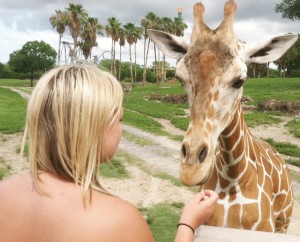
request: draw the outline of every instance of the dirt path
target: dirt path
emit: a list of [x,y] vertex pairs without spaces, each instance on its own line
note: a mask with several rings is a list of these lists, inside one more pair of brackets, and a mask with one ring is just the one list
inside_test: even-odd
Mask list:
[[[102,183],[108,190],[124,199],[129,201],[138,206],[146,207],[163,202],[186,202],[192,196],[192,192],[188,189],[184,187],[177,187],[168,181],[154,177],[135,166],[126,164],[126,168],[132,176],[128,179],[103,179]],[[150,140],[152,145],[141,145],[122,136],[120,148],[128,153],[137,157],[147,166],[153,171],[164,172],[178,178],[179,170],[179,159],[181,143],[169,139],[165,137],[153,135],[130,126],[123,125],[123,129],[127,132],[143,139]],[[13,174],[17,174],[24,170],[29,169],[26,160],[20,158],[15,149],[21,146],[22,134],[6,135],[0,133],[0,159],[5,160],[10,166]],[[295,234],[300,234],[300,205],[296,201],[292,221],[288,233]],[[260,137],[267,138],[272,138],[275,140],[274,136],[269,136],[266,134],[274,134],[274,126],[270,126],[251,130],[254,134],[265,135]],[[167,121],[159,120],[164,126],[167,131],[173,134],[181,135],[185,133],[179,130],[174,127]],[[282,142],[284,138],[290,142],[291,138],[288,132],[284,131],[278,136]],[[300,188],[299,184],[293,183],[296,192],[300,194]],[[300,139],[296,139],[295,142],[300,148]]]

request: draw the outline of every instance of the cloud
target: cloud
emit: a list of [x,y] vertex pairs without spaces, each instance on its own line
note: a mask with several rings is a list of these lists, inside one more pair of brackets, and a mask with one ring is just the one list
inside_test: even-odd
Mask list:
[[[69,0],[8,0],[0,0],[0,31],[1,35],[0,62],[7,62],[10,54],[15,50],[19,49],[28,41],[38,40],[42,39],[57,49],[58,41],[58,36],[56,32],[49,23],[49,18],[54,14],[57,9],[64,10],[69,4]],[[150,1],[146,0],[128,0],[124,1],[116,0],[90,0],[80,1],[76,0],[71,2],[76,4],[81,3],[90,16],[98,18],[101,24],[107,24],[107,18],[112,17],[116,17],[124,24],[131,22],[139,25],[142,18],[149,12],[153,12],[162,18],[164,16],[172,18],[177,16],[177,11],[178,7],[183,7],[183,19],[191,27],[193,22],[193,4],[197,1],[185,0],[174,0],[170,1],[154,0]],[[238,6],[235,21],[235,28],[239,38],[248,42],[257,42],[267,37],[290,32],[296,33],[299,32],[299,21],[283,20],[279,14],[275,13],[274,8],[282,0],[250,0],[244,1],[240,0],[236,0]],[[206,7],[205,16],[205,20],[208,26],[215,28],[221,23],[223,16],[223,10],[226,0],[210,1],[212,0],[201,0]],[[99,47],[93,51],[96,53],[110,49],[110,43],[109,39],[98,36]],[[139,53],[143,51],[143,41],[138,44]],[[191,28],[186,31],[185,39],[188,41]],[[71,41],[67,29],[64,39]]]

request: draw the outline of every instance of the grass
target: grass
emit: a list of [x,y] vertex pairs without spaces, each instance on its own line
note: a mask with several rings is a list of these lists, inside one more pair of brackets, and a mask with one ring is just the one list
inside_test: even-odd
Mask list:
[[126,109],[124,113],[123,120],[124,123],[141,129],[155,134],[163,134],[167,135],[168,134],[164,131],[163,130],[163,126],[158,122],[144,114],[134,111],[128,110]]
[[112,178],[130,178],[130,176],[123,163],[119,160],[114,158],[109,163],[107,162],[100,165],[100,172],[103,177]]
[[[26,80],[12,79],[0,79],[0,86],[4,86],[17,87],[30,87],[30,80]],[[34,86],[36,82],[37,81],[34,81]]]
[[[287,161],[286,159],[286,163],[296,166],[300,167],[300,159],[295,159],[297,160],[292,159],[288,159]],[[297,175],[300,177],[300,174]]]
[[267,142],[275,148],[279,153],[287,155],[298,158],[300,157],[300,147],[297,146],[290,143],[282,142],[277,142],[272,139],[265,139],[266,143]]
[[288,122],[286,126],[291,134],[293,134],[295,137],[300,138],[300,119],[293,119],[292,121]]
[[268,125],[275,124],[280,122],[280,118],[278,117],[276,117],[271,114],[266,113],[262,112],[255,111],[252,113],[248,113],[244,114],[246,124],[250,127],[255,127],[261,125]]
[[0,88],[0,132],[7,134],[16,133],[22,131],[24,127],[25,123],[26,108],[27,102],[18,94],[8,89],[2,88]]
[[0,162],[0,181],[9,176],[10,174],[11,169],[10,165],[7,165],[5,160],[1,159]]
[[157,172],[159,173],[154,173],[153,176],[159,178],[163,180],[167,180],[169,181],[175,186],[179,187],[183,187],[190,190],[190,191],[195,192],[195,193],[199,191],[199,186],[195,186],[189,187],[185,186],[180,180],[179,178],[173,177],[174,176],[167,174],[169,173],[161,172]]
[[124,103],[124,107],[131,110],[153,117],[158,118],[162,118],[170,120],[176,116],[185,116],[184,108],[185,109],[187,108],[187,104],[176,104],[166,103],[149,100],[150,94],[158,94],[162,95],[171,94],[184,94],[185,92],[183,88],[182,88],[180,84],[173,85],[165,84],[159,86],[155,84],[150,84],[145,87],[135,87],[131,93],[125,97]]
[[253,100],[253,105],[257,105],[259,102],[268,100],[273,99],[283,101],[292,101],[299,100],[300,94],[300,78],[257,78],[255,79],[250,79],[245,82],[244,89],[244,96],[250,96]]
[[133,142],[141,146],[152,146],[156,145],[156,143],[147,139],[141,138],[139,136],[135,135],[123,130],[122,135],[122,136],[128,140]]
[[179,203],[175,203],[171,204],[167,203],[162,203],[154,206],[150,208],[139,208],[140,211],[145,215],[147,223],[148,223],[154,236],[155,242],[160,242],[173,241],[175,237],[176,233],[176,226],[179,220],[181,212],[182,204],[179,207]]

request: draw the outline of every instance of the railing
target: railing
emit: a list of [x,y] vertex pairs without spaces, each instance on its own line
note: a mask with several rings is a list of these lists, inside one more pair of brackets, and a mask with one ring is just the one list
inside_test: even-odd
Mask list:
[[[197,230],[198,234],[195,238],[195,242],[300,242],[300,235],[281,234],[277,233],[264,232],[245,230],[227,228],[208,226],[202,226]],[[300,232],[300,227],[299,230]]]

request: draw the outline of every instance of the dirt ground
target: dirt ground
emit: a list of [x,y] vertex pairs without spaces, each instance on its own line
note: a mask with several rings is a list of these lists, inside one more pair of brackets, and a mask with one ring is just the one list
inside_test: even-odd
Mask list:
[[[130,179],[102,179],[101,183],[112,193],[138,206],[147,207],[164,202],[181,202],[185,203],[192,196],[192,192],[188,188],[175,186],[169,181],[152,176],[135,166],[126,164],[126,168],[131,175]],[[173,176],[178,177],[179,160],[180,142],[176,142],[160,136],[155,136],[125,125],[123,125],[124,130],[141,138],[148,139],[156,143],[150,147],[142,146],[124,138],[122,138],[120,145],[120,149],[129,153],[143,160],[147,166],[154,170],[168,173]],[[0,160],[5,160],[7,164],[11,167],[11,176],[28,169],[28,164],[25,159],[21,159],[17,152],[21,144],[23,134],[19,134],[9,135],[0,134]],[[300,139],[291,137],[285,129],[284,126],[288,119],[283,119],[282,123],[272,126],[263,126],[252,129],[253,134],[261,138],[273,138],[274,140],[287,141],[295,144],[300,147]],[[288,232],[290,234],[300,234],[300,204],[295,201],[293,217]],[[180,131],[175,128],[168,122],[164,120],[157,120],[162,123],[167,131],[173,134],[183,134],[184,132]],[[296,195],[299,197],[300,193],[300,187],[298,183],[294,183]],[[290,167],[294,170],[300,175],[300,168]]]

